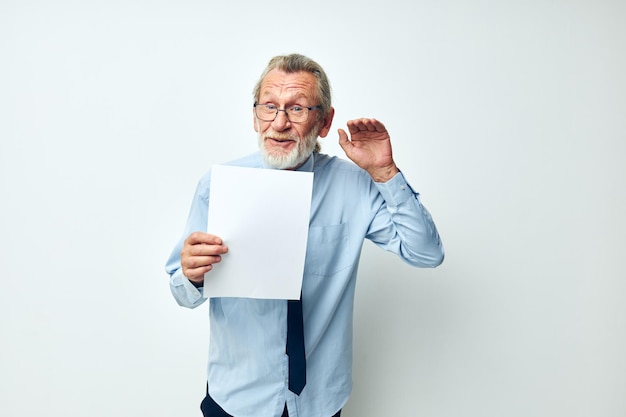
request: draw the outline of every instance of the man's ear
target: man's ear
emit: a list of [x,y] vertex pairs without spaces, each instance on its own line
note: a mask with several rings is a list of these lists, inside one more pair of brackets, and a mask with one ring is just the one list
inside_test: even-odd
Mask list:
[[322,138],[326,137],[330,130],[332,123],[335,111],[333,107],[331,107],[328,113],[325,117],[323,121],[323,124],[318,135]]
[[255,114],[254,106],[252,110],[253,120],[253,125],[255,132],[259,132],[258,120]]

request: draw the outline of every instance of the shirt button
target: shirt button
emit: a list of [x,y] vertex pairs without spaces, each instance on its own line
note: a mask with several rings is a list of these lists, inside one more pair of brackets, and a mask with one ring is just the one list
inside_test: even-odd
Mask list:
[[400,186],[401,190],[405,190],[406,188],[406,186],[402,185],[401,184],[401,188]]

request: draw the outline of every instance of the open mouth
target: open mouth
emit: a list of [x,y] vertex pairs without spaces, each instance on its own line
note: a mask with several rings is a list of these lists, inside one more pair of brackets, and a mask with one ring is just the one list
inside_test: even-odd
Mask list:
[[270,138],[266,138],[273,143],[281,145],[284,145],[292,143],[296,142],[292,139],[288,138],[278,138],[268,137]]

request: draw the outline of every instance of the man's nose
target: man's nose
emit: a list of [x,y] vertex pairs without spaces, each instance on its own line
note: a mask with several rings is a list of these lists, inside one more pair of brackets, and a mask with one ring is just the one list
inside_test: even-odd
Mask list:
[[273,128],[278,131],[283,131],[288,129],[291,127],[291,123],[288,118],[285,110],[278,110],[276,117],[272,123],[273,124]]

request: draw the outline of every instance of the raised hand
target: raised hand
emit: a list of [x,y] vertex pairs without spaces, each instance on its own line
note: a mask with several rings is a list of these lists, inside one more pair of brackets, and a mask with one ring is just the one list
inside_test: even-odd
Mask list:
[[338,129],[339,137],[339,143],[348,158],[361,168],[367,171],[376,182],[386,182],[399,172],[399,171],[393,159],[390,137],[383,123],[375,119],[364,118],[347,121],[347,126],[350,133],[351,137],[342,129]]

